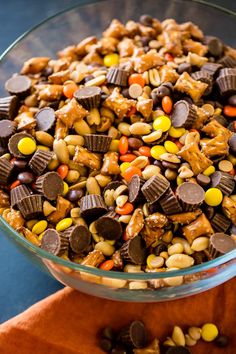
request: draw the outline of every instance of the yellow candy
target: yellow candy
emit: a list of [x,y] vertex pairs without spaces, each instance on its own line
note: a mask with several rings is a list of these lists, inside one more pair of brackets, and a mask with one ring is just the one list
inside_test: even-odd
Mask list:
[[56,228],[56,230],[60,232],[63,231],[71,226],[73,221],[72,222],[72,218],[65,218],[63,219],[57,223]]
[[41,145],[37,145],[37,150],[50,151],[50,148],[46,146]]
[[178,146],[173,142],[168,140],[166,142],[165,140],[164,146],[167,152],[173,154],[177,154],[179,150]]
[[211,206],[217,206],[222,202],[223,196],[222,191],[217,188],[209,188],[205,193],[205,200],[206,204],[210,205]]
[[213,341],[218,335],[218,329],[214,324],[210,323],[207,323],[202,326],[202,330],[201,335],[203,340],[209,342]]
[[209,176],[215,172],[215,167],[213,166],[209,166],[208,168],[203,171],[203,173],[205,176]]
[[177,176],[176,181],[178,186],[182,184],[184,181],[181,177]]
[[109,67],[119,64],[119,55],[115,53],[111,54],[109,54],[104,57],[104,65],[107,67]]
[[154,120],[153,124],[153,128],[156,130],[162,130],[160,131],[165,132],[169,130],[171,126],[171,122],[170,118],[169,118],[166,116],[160,116]]
[[113,141],[112,139],[109,150],[111,151],[118,152],[119,148],[119,140],[115,139]]
[[26,155],[30,155],[34,153],[36,149],[36,144],[34,140],[28,137],[27,137],[20,139],[17,146],[19,151],[23,154]]
[[68,193],[69,189],[69,187],[67,183],[63,181],[63,194],[62,195],[64,196]]
[[38,237],[38,240],[41,241],[43,237],[44,233],[43,231]]
[[26,224],[27,228],[30,230],[32,230],[33,226],[39,221],[37,219],[33,219],[26,222]]
[[153,268],[151,264],[152,260],[157,256],[154,254],[150,254],[147,258],[147,260],[146,260],[148,268],[152,269]]
[[166,150],[164,146],[160,145],[156,145],[152,147],[150,152],[152,157],[155,159],[159,160],[160,155],[164,154],[165,152],[166,154]]
[[116,240],[107,240],[106,238],[105,242],[112,246],[116,243]]
[[230,162],[234,165],[236,165],[236,157],[233,155],[229,154],[228,157],[227,157]]
[[129,166],[130,168],[130,163],[128,162],[123,162],[120,166],[121,173],[124,173]]
[[48,224],[46,220],[42,220],[38,222],[33,226],[32,231],[32,232],[37,234],[38,235],[42,233],[46,230]]
[[172,126],[170,127],[172,128],[170,128],[168,133],[171,137],[176,138],[178,138],[185,134],[186,131],[185,128],[176,128]]

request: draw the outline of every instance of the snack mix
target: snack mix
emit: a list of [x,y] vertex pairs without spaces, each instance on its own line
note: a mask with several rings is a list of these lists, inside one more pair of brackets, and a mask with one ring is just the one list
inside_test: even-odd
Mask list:
[[137,23],[131,20],[124,24],[115,18],[100,39],[93,36],[84,39],[76,45],[69,46],[58,52],[58,60],[47,57],[34,57],[25,62],[19,73],[13,75],[4,85],[9,95],[0,99],[0,215],[20,234],[35,245],[52,254],[77,263],[106,270],[136,272],[166,272],[173,269],[181,269],[202,263],[236,249],[236,191],[235,187],[236,137],[236,51],[215,37],[204,35],[199,27],[190,22],[179,24],[173,19],[167,19],[162,22],[148,15],[142,15]]

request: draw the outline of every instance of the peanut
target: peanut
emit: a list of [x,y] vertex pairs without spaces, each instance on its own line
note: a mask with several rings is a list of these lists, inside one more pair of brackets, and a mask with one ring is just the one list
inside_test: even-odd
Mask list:
[[130,129],[128,128],[130,128],[130,124],[123,122],[121,122],[120,124],[119,122],[118,129],[122,135],[129,136],[131,135]]
[[147,135],[142,136],[142,140],[146,143],[150,143],[155,141],[161,138],[162,135],[162,131],[161,130],[157,130]]
[[191,246],[191,249],[194,251],[202,251],[208,248],[209,242],[209,238],[207,237],[199,237],[197,238],[193,241],[193,242]]
[[148,157],[144,156],[139,156],[129,164],[132,166],[139,167],[137,168],[143,169],[148,163],[149,162]]
[[131,134],[138,135],[144,135],[149,134],[151,130],[151,126],[149,124],[141,122],[136,122],[131,125],[129,129]]
[[65,141],[67,145],[74,145],[83,146],[84,144],[84,140],[83,136],[79,135],[68,135],[64,138],[64,142]]
[[89,194],[97,194],[101,195],[101,190],[99,185],[95,178],[96,177],[90,177],[87,179],[86,186],[87,190]]
[[91,129],[90,127],[85,120],[81,120],[74,123],[74,128],[77,134],[81,135],[83,136],[87,134],[91,134]]
[[118,207],[123,207],[128,200],[128,196],[126,195],[121,195],[117,197],[116,202],[116,203]]
[[36,131],[35,136],[38,142],[43,145],[50,147],[54,146],[53,145],[54,138],[48,133],[43,131]]
[[62,163],[64,164],[68,164],[69,162],[69,152],[67,148],[67,146],[64,140],[60,139],[61,140],[54,140],[53,146],[53,150],[56,155],[58,160]]
[[160,167],[153,165],[149,165],[147,166],[146,166],[144,170],[142,172],[142,177],[146,180],[147,180],[153,176],[159,174],[161,170],[160,171]]
[[169,268],[177,267],[178,268],[186,268],[192,266],[194,263],[194,259],[191,257],[187,255],[183,254],[172,254],[166,261],[166,266]]

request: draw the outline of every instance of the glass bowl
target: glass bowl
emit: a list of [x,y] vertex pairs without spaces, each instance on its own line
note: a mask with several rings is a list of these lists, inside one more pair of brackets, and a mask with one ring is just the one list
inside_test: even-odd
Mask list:
[[[14,72],[18,72],[24,61],[32,56],[48,56],[55,57],[57,51],[71,44],[77,43],[85,37],[92,35],[100,35],[114,17],[124,22],[130,19],[137,20],[141,14],[148,13],[162,20],[166,18],[175,18],[178,22],[192,21],[199,25],[205,33],[218,36],[231,46],[236,46],[235,32],[236,28],[236,14],[218,7],[201,2],[178,0],[107,0],[94,2],[81,0],[80,5],[52,17],[22,36],[3,53],[0,64],[0,95],[5,95],[4,88],[4,83]],[[160,273],[128,273],[109,271],[104,271],[70,262],[54,256],[35,246],[20,235],[0,217],[0,227],[2,235],[7,238],[30,260],[63,284],[89,294],[114,300],[138,302],[153,302],[171,300],[196,294],[214,287],[228,280],[236,275],[236,250],[206,263],[186,269]]]

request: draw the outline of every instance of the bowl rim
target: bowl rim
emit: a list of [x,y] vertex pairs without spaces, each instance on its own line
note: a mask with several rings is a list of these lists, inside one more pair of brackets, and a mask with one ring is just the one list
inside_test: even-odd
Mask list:
[[[48,252],[33,244],[25,238],[20,235],[16,230],[12,228],[2,216],[0,216],[0,228],[3,232],[6,230],[14,240],[25,248],[31,251],[36,255],[60,265],[79,272],[88,273],[98,276],[116,279],[121,279],[128,280],[132,278],[132,280],[153,280],[194,274],[203,271],[207,271],[212,268],[219,266],[236,258],[236,249],[226,254],[207,262],[187,268],[163,272],[137,273],[129,273],[117,271],[106,271],[98,268],[82,265],[63,259]],[[73,10],[79,8],[97,3],[106,2],[110,0],[81,0],[80,2],[53,15],[48,17],[22,34],[11,44],[3,52],[0,56],[0,62],[4,59],[9,52],[25,38],[31,33],[44,24],[57,17]],[[219,11],[222,11],[229,15],[236,17],[236,12],[225,8],[219,5],[202,0],[191,0],[193,2],[203,6],[214,8]],[[184,1],[190,1],[188,0],[181,0]],[[1,228],[2,224],[3,228]]]

